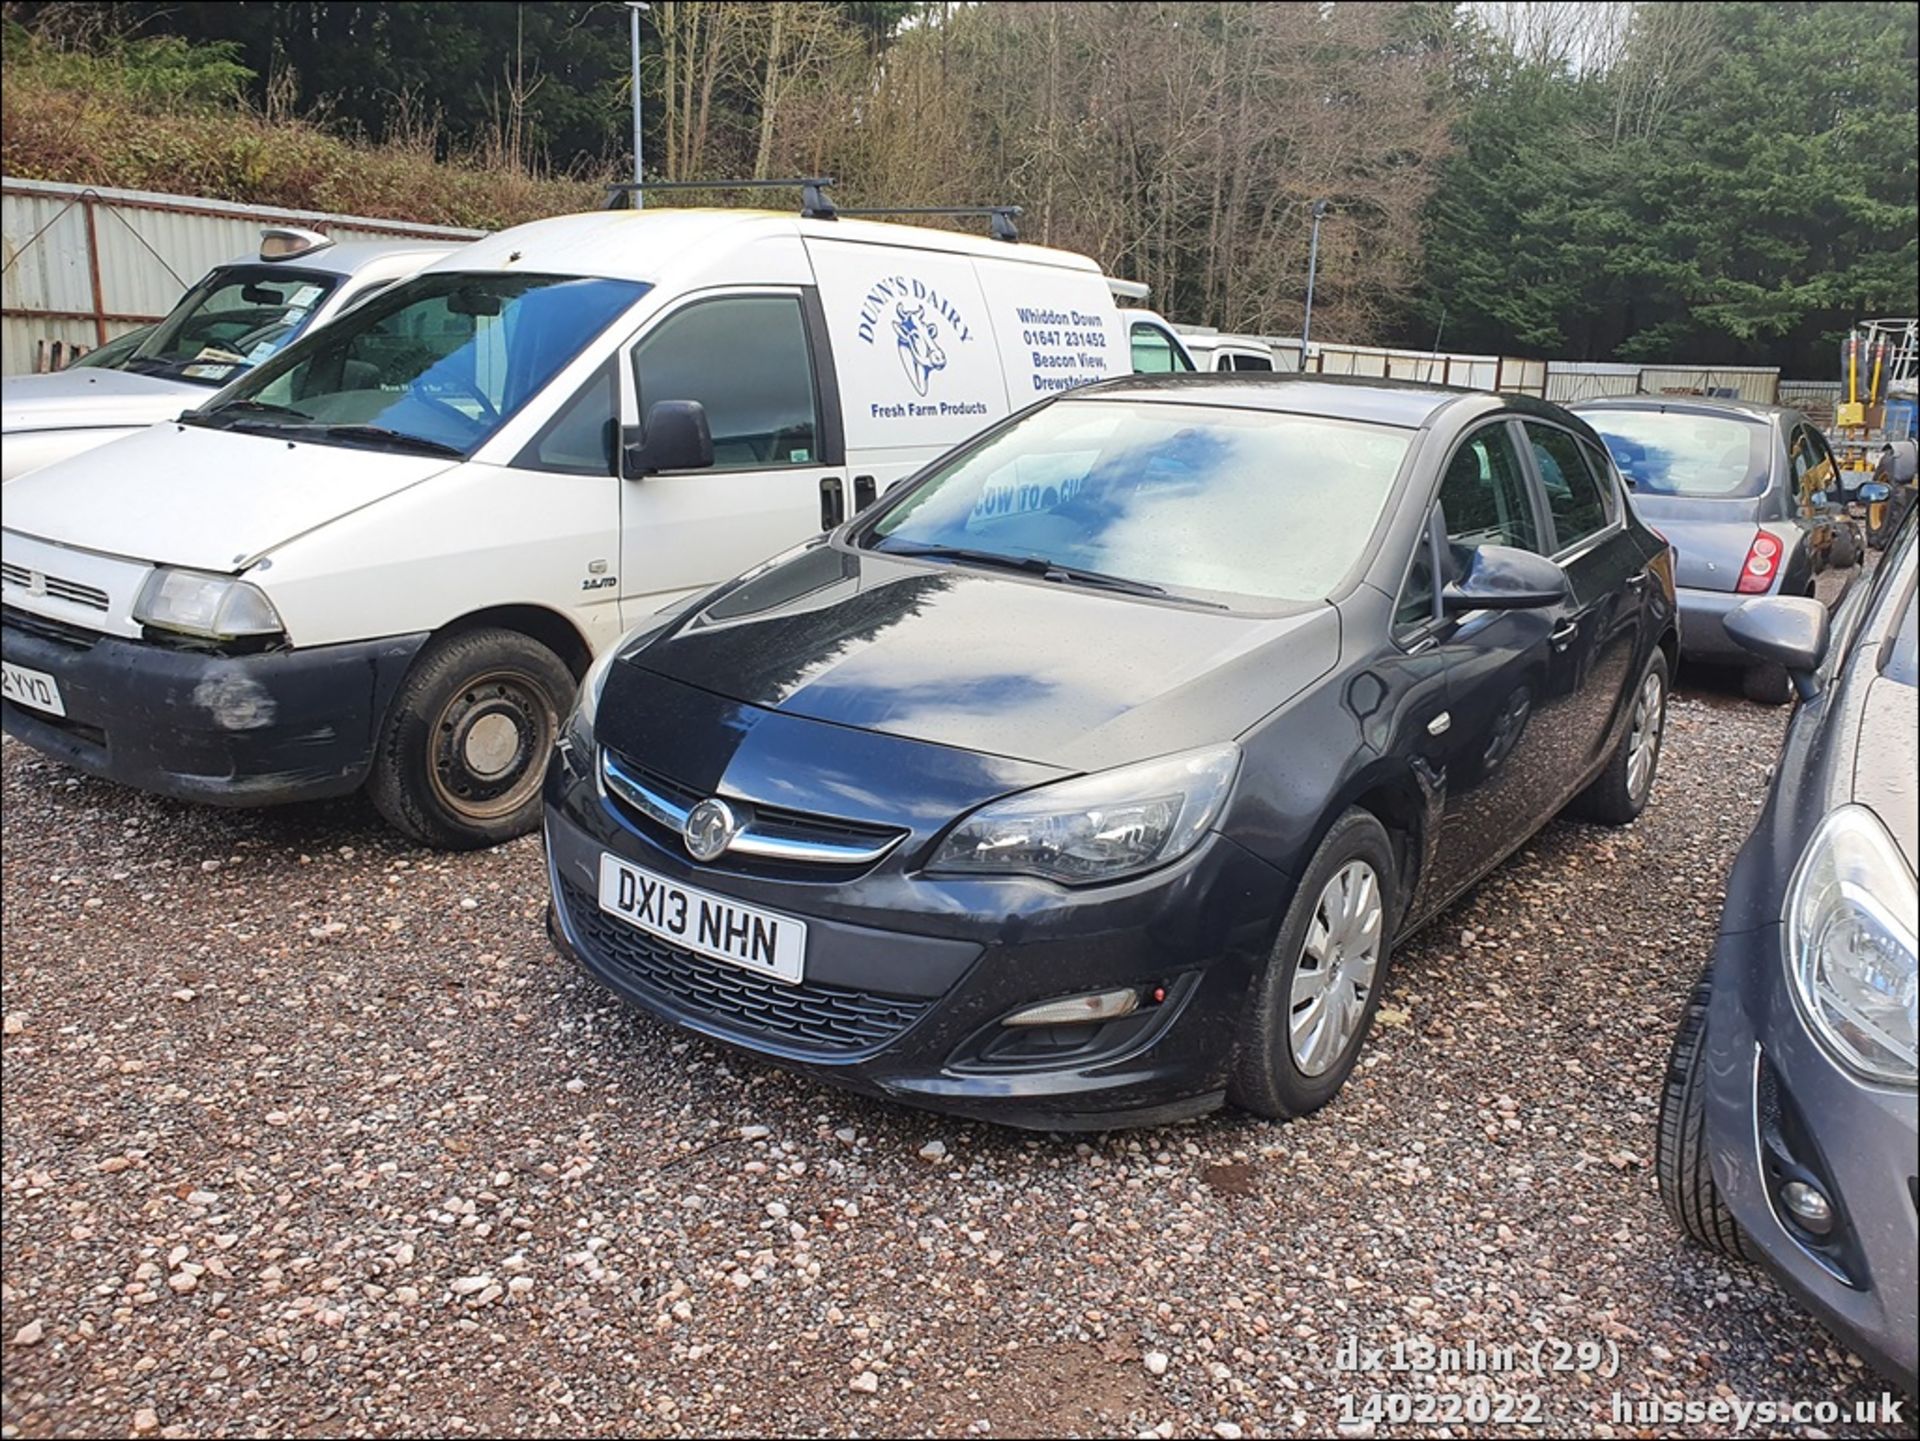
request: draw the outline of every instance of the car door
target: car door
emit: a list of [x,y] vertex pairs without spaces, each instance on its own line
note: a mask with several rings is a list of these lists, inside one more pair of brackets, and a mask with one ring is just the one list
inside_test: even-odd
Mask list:
[[1552,546],[1551,555],[1567,574],[1572,602],[1559,618],[1550,640],[1569,700],[1560,745],[1558,794],[1543,797],[1551,815],[1600,758],[1635,671],[1648,576],[1646,555],[1625,524],[1625,505],[1609,458],[1582,437],[1552,422],[1529,419],[1523,425],[1530,461],[1543,499]]
[[[1435,651],[1445,665],[1447,710],[1429,722],[1429,733],[1439,738],[1443,797],[1440,833],[1421,898],[1422,905],[1444,901],[1483,873],[1537,829],[1558,782],[1559,735],[1567,722],[1568,673],[1554,641],[1567,619],[1566,607],[1441,615],[1436,592],[1420,593],[1422,570],[1417,565],[1408,580],[1415,593],[1400,600],[1398,642],[1410,652]],[[1545,553],[1547,530],[1521,451],[1524,439],[1510,420],[1496,419],[1463,436],[1447,463],[1440,486],[1438,572],[1430,584],[1440,586],[1469,572],[1479,546],[1495,544]]]
[[623,415],[628,425],[644,426],[649,407],[660,401],[697,401],[704,407],[713,440],[714,463],[701,469],[625,476],[622,487],[620,591],[623,615],[634,624],[674,595],[721,580],[846,518],[850,504],[837,388],[818,300],[809,287],[779,287],[700,292],[661,316],[625,351]]

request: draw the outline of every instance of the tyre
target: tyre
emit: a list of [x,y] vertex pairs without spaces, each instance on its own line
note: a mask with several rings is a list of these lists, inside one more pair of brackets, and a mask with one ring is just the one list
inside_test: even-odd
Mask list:
[[378,739],[368,791],[383,817],[411,839],[436,848],[458,850],[490,846],[530,831],[539,823],[541,781],[576,682],[569,668],[552,650],[520,632],[486,627],[436,638],[422,651],[394,698]]
[[1843,569],[1850,568],[1856,564],[1860,558],[1853,534],[1850,526],[1842,525],[1836,529],[1829,551],[1829,564],[1833,567]]
[[1305,870],[1264,969],[1253,985],[1250,1005],[1239,1031],[1228,1096],[1236,1106],[1269,1118],[1288,1119],[1303,1116],[1328,1102],[1349,1075],[1377,1010],[1388,971],[1394,918],[1398,915],[1398,874],[1394,846],[1378,819],[1363,810],[1349,809],[1335,822]]
[[1711,970],[1695,984],[1674,1039],[1662,1089],[1655,1144],[1655,1170],[1662,1201],[1691,1241],[1734,1259],[1749,1256],[1743,1233],[1721,1197],[1711,1171],[1706,1135],[1702,1088],[1707,1018],[1711,992]]
[[1742,675],[1742,693],[1750,700],[1763,705],[1776,706],[1786,704],[1793,695],[1791,678],[1783,665],[1772,662],[1765,662],[1748,667]]
[[1569,813],[1604,824],[1622,826],[1638,818],[1652,795],[1663,741],[1670,681],[1669,666],[1665,653],[1656,649],[1634,694],[1629,725],[1601,774],[1568,806]]

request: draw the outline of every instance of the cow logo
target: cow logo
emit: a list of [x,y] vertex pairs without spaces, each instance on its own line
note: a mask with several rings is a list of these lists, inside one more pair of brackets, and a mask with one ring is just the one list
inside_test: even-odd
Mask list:
[[710,863],[726,851],[738,830],[739,822],[730,807],[721,799],[709,798],[701,801],[690,810],[683,824],[683,840],[687,850],[697,860]]
[[934,372],[945,367],[948,358],[937,342],[940,331],[939,325],[925,316],[925,302],[911,305],[901,302],[896,305],[894,327],[902,365],[917,394],[926,395],[930,378]]
[[890,331],[899,361],[916,397],[927,397],[935,376],[947,369],[955,347],[973,340],[973,332],[953,300],[936,287],[919,278],[888,276],[877,280],[860,300],[857,336],[868,345],[883,346]]

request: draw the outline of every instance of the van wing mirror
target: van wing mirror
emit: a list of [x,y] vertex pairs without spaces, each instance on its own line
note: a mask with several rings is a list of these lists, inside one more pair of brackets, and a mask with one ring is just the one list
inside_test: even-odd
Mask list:
[[704,405],[695,401],[658,401],[649,408],[644,429],[627,428],[623,435],[624,473],[629,478],[639,478],[653,473],[706,468],[714,463],[714,449]]
[[1728,637],[1756,656],[1782,665],[1788,672],[1801,699],[1810,699],[1819,691],[1812,676],[1824,660],[1829,645],[1830,621],[1826,606],[1816,598],[1789,596],[1768,596],[1747,601],[1725,614],[1724,627]]
[[1566,573],[1554,562],[1533,552],[1513,547],[1489,544],[1477,547],[1466,575],[1442,588],[1442,607],[1444,614],[1457,615],[1477,610],[1509,610],[1546,608],[1563,602],[1570,593]]

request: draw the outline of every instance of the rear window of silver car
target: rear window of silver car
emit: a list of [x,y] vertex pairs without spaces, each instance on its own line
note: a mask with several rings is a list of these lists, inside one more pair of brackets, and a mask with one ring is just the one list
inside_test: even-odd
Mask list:
[[1740,499],[1760,496],[1768,485],[1771,429],[1763,423],[1732,416],[1655,411],[1595,410],[1583,415],[1603,437],[1619,468],[1636,494],[1711,499]]

